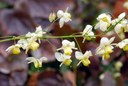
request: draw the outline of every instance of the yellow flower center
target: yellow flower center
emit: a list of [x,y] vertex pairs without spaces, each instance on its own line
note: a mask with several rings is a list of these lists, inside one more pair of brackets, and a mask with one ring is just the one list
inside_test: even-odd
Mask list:
[[32,51],[36,50],[38,50],[36,49],[40,46],[39,45],[37,42],[33,41],[30,45],[30,49],[34,50]]
[[19,47],[16,47],[12,49],[12,53],[15,54],[19,54],[20,52],[20,51]]
[[105,17],[101,19],[103,20],[101,21],[107,22],[108,22],[108,21],[107,17]]
[[113,51],[110,46],[106,46],[105,48],[105,52],[108,53],[112,53]]
[[66,16],[69,18],[71,18],[71,15],[68,13],[66,13]]
[[84,66],[89,66],[90,62],[89,59],[85,59],[81,60]]
[[64,65],[69,66],[71,64],[72,60],[70,59],[66,59],[63,63]]
[[125,51],[128,51],[128,43],[127,45],[123,47],[124,52]]
[[108,53],[104,53],[102,57],[107,60],[108,59],[110,58],[110,54]]
[[89,42],[92,38],[88,36],[87,38],[86,36],[86,38]]
[[67,55],[71,55],[72,53],[72,52],[71,48],[65,48],[64,50],[64,54]]

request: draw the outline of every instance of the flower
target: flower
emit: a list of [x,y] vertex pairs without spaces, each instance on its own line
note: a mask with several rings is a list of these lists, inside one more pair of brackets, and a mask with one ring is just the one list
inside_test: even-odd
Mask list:
[[94,32],[93,34],[92,29],[93,27],[91,25],[87,25],[83,31],[82,34],[83,37],[84,35],[83,43],[87,38],[87,40],[91,40],[92,38],[96,38],[94,36]]
[[[10,52],[11,50],[13,54],[19,54],[20,53],[20,49],[21,47],[24,51],[25,49],[26,54],[30,48],[32,50],[34,51],[35,49],[36,51],[39,46],[41,36],[42,38],[44,34],[45,34],[47,33],[43,31],[41,27],[42,26],[38,26],[36,29],[36,31],[32,33],[30,32],[29,32],[26,34],[24,39],[22,39],[18,40],[17,44],[13,45],[6,49],[6,51]],[[39,43],[35,42],[38,40],[39,40]]]
[[39,45],[36,41],[35,43],[35,40],[32,38],[28,38],[30,39],[20,39],[18,42],[18,44],[20,44],[23,50],[24,48],[25,52],[26,53],[27,53],[29,49],[33,50],[33,51],[38,49]]
[[71,20],[71,14],[66,11],[68,11],[68,7],[64,13],[62,10],[59,10],[57,13],[57,17],[60,18],[59,22],[60,28],[62,28],[64,24],[64,22],[72,21]]
[[115,31],[121,39],[124,39],[125,37],[125,32],[128,32],[128,21],[125,19],[123,20],[115,26],[114,31],[115,29]]
[[90,51],[86,51],[83,55],[82,52],[76,51],[75,54],[76,59],[80,60],[80,62],[76,65],[78,65],[82,62],[84,66],[88,66],[90,63],[89,57],[92,56],[92,52]]
[[39,27],[36,27],[36,29],[35,33],[37,38],[42,38],[44,34],[45,34],[47,33],[43,31],[41,26],[37,26]]
[[54,13],[50,13],[49,17],[49,21],[52,22],[55,20],[56,16],[57,15],[53,12]]
[[105,31],[106,31],[109,26],[110,26],[111,22],[111,16],[108,14],[102,13],[104,14],[99,15],[97,18],[98,21],[100,21],[96,24],[95,29],[100,28],[100,30]]
[[37,68],[42,67],[42,63],[47,61],[47,58],[46,57],[42,57],[38,59],[33,57],[29,57],[25,59],[28,61],[28,64],[33,62],[36,69]]
[[38,26],[37,28],[36,26],[36,31],[32,33],[30,32],[28,32],[25,36],[25,37],[30,38],[32,38],[34,41],[39,40],[39,44],[40,42],[40,38],[42,38],[44,34],[45,34],[47,33],[43,31],[41,27],[42,26]]
[[64,50],[64,54],[67,55],[71,55],[72,51],[72,49],[78,49],[76,48],[75,47],[75,42],[71,42],[67,40],[63,40],[62,43],[62,47],[56,50]]
[[63,62],[59,65],[62,66],[64,63],[64,65],[69,66],[71,64],[72,60],[71,61],[71,56],[67,55],[57,52],[55,53],[55,57],[59,62]]
[[123,40],[116,45],[118,47],[124,50],[124,51],[128,51],[128,39],[125,39]]
[[96,54],[98,55],[102,55],[103,59],[109,59],[110,57],[110,53],[114,52],[113,51],[112,49],[114,48],[111,43],[114,41],[115,37],[110,38],[110,41],[108,38],[104,37],[102,38],[101,38],[99,47],[96,49]]
[[7,48],[6,51],[8,52],[12,52],[14,54],[19,54],[20,52],[21,45],[20,44],[16,44],[14,45],[13,45]]

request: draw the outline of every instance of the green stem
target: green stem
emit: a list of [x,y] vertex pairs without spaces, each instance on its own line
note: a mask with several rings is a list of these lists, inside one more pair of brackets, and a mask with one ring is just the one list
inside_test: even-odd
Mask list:
[[57,38],[69,38],[80,37],[84,37],[81,35],[69,35],[67,36],[46,36],[42,38],[46,39]]
[[77,45],[79,50],[82,52],[82,51],[78,42],[76,38],[74,36],[74,39]]

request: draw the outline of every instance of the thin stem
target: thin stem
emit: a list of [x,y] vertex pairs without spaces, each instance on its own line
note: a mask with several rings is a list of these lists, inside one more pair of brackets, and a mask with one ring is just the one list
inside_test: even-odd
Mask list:
[[76,38],[74,36],[74,39],[77,45],[79,50],[82,52],[82,51],[78,42]]
[[78,37],[82,37],[82,35],[70,35],[66,36],[48,36],[42,37],[46,39],[57,38],[71,38]]
[[50,25],[45,28],[47,28],[46,32],[49,32],[51,30],[49,28],[60,18],[58,18],[54,20]]

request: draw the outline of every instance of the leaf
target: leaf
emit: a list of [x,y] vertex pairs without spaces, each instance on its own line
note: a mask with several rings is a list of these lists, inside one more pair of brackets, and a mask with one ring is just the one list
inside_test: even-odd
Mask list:
[[[69,80],[65,80],[61,75],[60,73],[53,70],[47,70],[45,71],[32,76],[30,79],[30,82],[29,80],[28,85],[31,85],[38,86],[36,85],[41,86],[43,85],[44,86],[61,86],[59,85],[64,86],[72,86],[72,85]],[[33,82],[33,84],[30,83]]]

